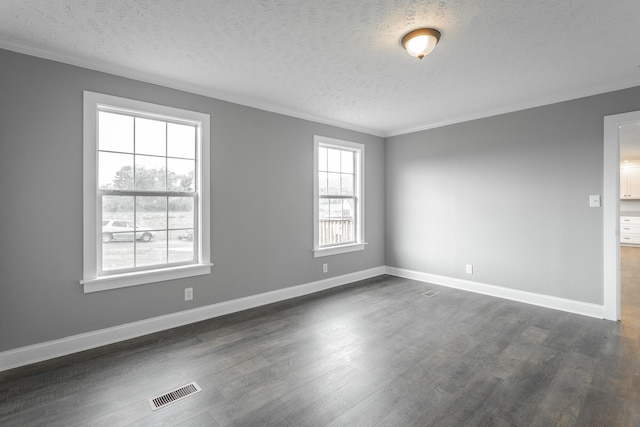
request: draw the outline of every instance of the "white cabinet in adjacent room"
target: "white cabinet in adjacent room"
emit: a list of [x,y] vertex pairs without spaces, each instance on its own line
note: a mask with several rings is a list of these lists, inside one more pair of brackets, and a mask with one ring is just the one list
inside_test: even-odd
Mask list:
[[621,245],[628,246],[640,246],[640,217],[632,216],[620,216],[620,241]]
[[624,164],[620,169],[620,199],[640,199],[640,164]]

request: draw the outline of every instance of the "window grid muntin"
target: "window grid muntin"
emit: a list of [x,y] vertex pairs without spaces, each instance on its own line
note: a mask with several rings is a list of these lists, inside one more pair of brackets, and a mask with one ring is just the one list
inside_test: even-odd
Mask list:
[[[133,127],[133,152],[110,150],[102,150],[99,146],[99,139],[97,142],[97,152],[132,155],[134,157],[133,166],[134,189],[135,189],[136,165],[136,156],[145,156],[165,159],[165,183],[168,182],[168,160],[170,159],[194,161],[194,191],[198,191],[199,182],[196,178],[198,174],[198,139],[200,134],[199,123],[151,114],[137,111],[99,105],[97,111],[118,114],[134,118]],[[165,122],[165,153],[168,153],[168,123],[191,126],[195,128],[194,136],[195,137],[193,158],[165,155],[165,156],[145,154],[138,154],[136,150],[136,140],[135,136],[136,128],[136,122],[135,118],[151,119]],[[98,113],[97,129],[99,134],[100,121]],[[97,166],[98,174],[100,165],[98,161]]]
[[[98,271],[100,276],[125,273],[135,271],[149,270],[156,269],[160,266],[165,267],[194,264],[199,261],[199,256],[198,249],[199,245],[198,222],[198,197],[197,193],[172,193],[166,196],[155,192],[146,192],[142,194],[136,192],[126,191],[101,191],[98,195],[98,224],[100,224],[100,228],[98,236]],[[101,237],[103,233],[102,228],[103,217],[102,200],[103,196],[114,196],[112,195],[121,196],[133,197],[133,217],[132,221],[134,225],[133,235],[135,236],[138,231],[138,207],[137,198],[150,196],[159,197],[185,197],[193,199],[193,227],[170,227],[169,222],[169,216],[170,212],[168,200],[165,212],[166,228],[152,228],[151,226],[149,231],[158,232],[167,232],[167,238],[165,248],[167,262],[147,265],[142,267],[137,265],[137,249],[138,241],[135,237],[132,239],[133,249],[133,268],[112,269],[105,270],[103,267],[103,245]],[[192,244],[193,252],[193,258],[189,261],[173,262],[169,262],[170,248],[169,234],[176,231],[192,230],[193,238]]]
[[[359,219],[358,205],[359,173],[358,166],[360,150],[320,142],[318,145],[318,162],[317,166],[318,180],[318,198],[321,200],[328,200],[328,220],[331,221],[331,200],[342,200],[341,209],[341,219],[344,219],[344,200],[352,200],[353,211],[351,215],[351,225],[348,227],[351,238],[347,240],[342,240],[338,242],[323,242],[322,222],[327,220],[323,218],[320,211],[322,203],[318,203],[318,247],[321,248],[333,247],[352,244],[358,242],[360,237],[358,234],[359,228],[358,217]],[[330,170],[329,150],[337,150],[340,154],[340,164],[339,171]],[[330,193],[329,176],[330,173],[338,173],[340,177],[340,184],[338,193]],[[353,196],[342,195],[343,181],[343,177],[347,175],[352,177],[352,188]],[[351,168],[352,172],[342,172],[342,152],[352,153]],[[320,194],[320,177],[323,172],[327,175],[325,186],[327,194]],[[326,165],[321,165],[321,161],[323,157],[326,159]],[[321,150],[328,150],[325,156],[321,155]]]
[[[98,276],[105,276],[139,271],[154,270],[198,263],[201,255],[199,251],[199,216],[198,199],[199,177],[199,151],[201,132],[200,123],[183,119],[98,104],[96,114],[96,156],[97,212],[97,268]],[[133,268],[127,268],[104,270],[103,265],[103,244],[102,240],[103,204],[104,195],[133,196],[133,221],[134,225],[133,238]],[[154,229],[150,231],[157,231],[166,232],[167,238],[165,248],[166,262],[137,267],[137,248],[138,242],[136,238],[138,224],[137,217],[137,198],[145,196],[167,197],[166,216],[166,228],[159,230]],[[168,153],[168,124],[172,123],[194,127],[194,151],[193,158],[163,155],[136,154],[136,118],[143,118],[161,121],[165,122],[165,153]],[[169,229],[169,216],[170,210],[168,202],[169,197],[189,197],[193,199],[193,225],[192,229],[193,241],[192,246],[193,256],[191,261],[169,262],[170,244],[169,235],[171,231],[190,230],[183,228]],[[100,123],[100,113],[104,111],[133,118],[133,153],[111,150],[101,150],[99,137]],[[101,152],[133,155],[132,174],[133,190],[112,190],[99,188],[100,165],[99,156]],[[151,157],[164,158],[165,190],[136,190],[136,157],[140,155]],[[169,191],[167,187],[169,174],[168,159],[188,160],[194,162],[192,185],[195,191]]]

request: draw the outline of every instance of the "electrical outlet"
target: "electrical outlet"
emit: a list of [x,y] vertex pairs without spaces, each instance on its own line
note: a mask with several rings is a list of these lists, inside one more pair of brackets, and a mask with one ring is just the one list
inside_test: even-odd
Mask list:
[[329,264],[325,263],[323,265],[323,273],[327,273],[328,271],[328,265]]
[[469,264],[466,264],[466,273],[469,274],[473,274],[473,265]]
[[193,300],[193,288],[185,288],[184,293],[184,300],[187,301]]

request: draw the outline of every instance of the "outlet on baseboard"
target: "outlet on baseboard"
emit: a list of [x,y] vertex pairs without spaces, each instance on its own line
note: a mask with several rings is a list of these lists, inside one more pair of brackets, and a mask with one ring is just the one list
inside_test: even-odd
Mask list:
[[466,273],[469,274],[473,274],[473,265],[471,264],[466,264]]
[[328,271],[328,265],[329,264],[325,263],[323,265],[323,273],[327,273]]
[[193,300],[193,288],[189,287],[191,288],[185,288],[184,293],[184,300],[187,301]]

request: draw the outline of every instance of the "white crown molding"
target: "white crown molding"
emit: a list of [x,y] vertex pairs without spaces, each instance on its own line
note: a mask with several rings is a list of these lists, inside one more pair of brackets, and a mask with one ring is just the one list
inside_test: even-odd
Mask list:
[[107,64],[97,61],[82,59],[56,52],[49,51],[23,43],[5,38],[0,40],[0,48],[23,54],[79,67],[161,86],[236,104],[317,123],[341,128],[380,137],[385,137],[383,132],[340,121],[303,113],[280,106],[225,92],[217,91],[152,74],[134,70],[124,67]]
[[392,267],[386,267],[386,274],[452,288],[529,304],[576,314],[602,319],[604,318],[604,306],[573,300],[501,287],[493,285],[426,273]]
[[519,103],[471,114],[463,115],[450,119],[418,126],[398,129],[387,131],[371,129],[349,123],[303,113],[280,106],[233,94],[189,84],[160,76],[90,60],[82,59],[32,46],[12,39],[0,39],[0,48],[24,54],[123,77],[187,92],[257,109],[317,123],[341,128],[384,138],[402,135],[499,115],[577,99],[590,96],[626,89],[640,85],[640,77],[632,81],[618,82],[614,84],[607,84],[584,91],[576,91],[569,95],[551,97],[536,101]]
[[173,328],[221,316],[277,302],[310,294],[362,280],[383,275],[386,267],[377,267],[370,269],[356,272],[282,289],[215,304],[121,325],[41,343],[10,350],[0,353],[0,372],[22,366],[114,343]]

